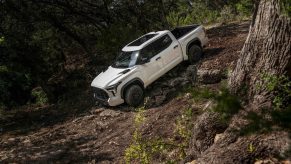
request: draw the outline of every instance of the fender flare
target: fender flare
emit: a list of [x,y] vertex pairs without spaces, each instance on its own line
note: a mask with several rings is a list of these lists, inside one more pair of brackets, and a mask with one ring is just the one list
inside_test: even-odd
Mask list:
[[189,50],[192,45],[198,45],[202,50],[202,47],[201,42],[199,38],[195,38],[193,39],[189,42],[188,43],[186,47],[187,53],[187,57],[189,54]]
[[137,84],[140,85],[143,90],[145,89],[143,81],[139,78],[135,78],[129,81],[124,85],[122,86],[121,91],[121,98],[124,99],[124,95],[125,89],[129,86],[133,84]]

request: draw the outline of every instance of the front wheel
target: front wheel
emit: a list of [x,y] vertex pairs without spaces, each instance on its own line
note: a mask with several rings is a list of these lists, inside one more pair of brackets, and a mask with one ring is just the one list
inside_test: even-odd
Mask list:
[[144,90],[138,85],[132,85],[128,87],[125,94],[125,102],[129,105],[134,107],[138,107],[136,106],[140,105],[144,98]]
[[189,50],[188,57],[190,59],[188,59],[191,64],[194,64],[200,60],[202,56],[202,51],[201,47],[200,47],[197,45],[192,45]]

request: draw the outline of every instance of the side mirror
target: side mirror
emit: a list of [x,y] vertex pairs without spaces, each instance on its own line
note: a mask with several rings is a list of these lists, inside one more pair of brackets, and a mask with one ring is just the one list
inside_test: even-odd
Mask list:
[[140,60],[140,64],[144,64],[149,62],[150,60],[146,57],[143,58],[143,56]]

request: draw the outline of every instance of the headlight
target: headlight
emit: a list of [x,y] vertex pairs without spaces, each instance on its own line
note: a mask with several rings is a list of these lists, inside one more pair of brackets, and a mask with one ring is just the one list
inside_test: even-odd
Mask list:
[[111,85],[107,87],[106,86],[106,90],[111,91],[115,91],[116,93],[117,87],[123,82],[118,82],[118,83]]

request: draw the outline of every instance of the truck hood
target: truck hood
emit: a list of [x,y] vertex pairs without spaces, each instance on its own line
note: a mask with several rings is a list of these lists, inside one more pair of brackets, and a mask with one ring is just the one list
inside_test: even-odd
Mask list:
[[108,86],[112,85],[116,83],[129,72],[134,68],[113,68],[111,65],[106,71],[101,73],[92,81],[91,85],[92,87],[105,88]]

